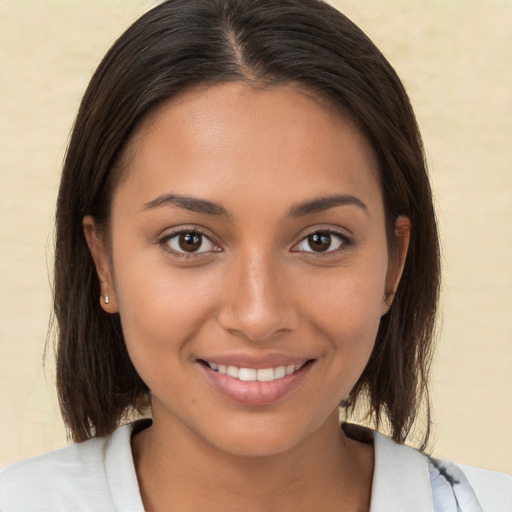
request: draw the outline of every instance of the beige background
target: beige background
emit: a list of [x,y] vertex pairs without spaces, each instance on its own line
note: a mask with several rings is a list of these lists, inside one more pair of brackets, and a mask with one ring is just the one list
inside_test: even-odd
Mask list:
[[[433,453],[462,462],[512,472],[512,189],[512,3],[502,1],[344,0],[334,2],[366,31],[389,58],[405,82],[415,106],[426,144],[444,241],[444,276],[441,336],[434,369],[433,388],[435,430]],[[0,0],[0,465],[65,445],[65,438],[56,403],[51,356],[44,376],[42,360],[51,300],[47,264],[51,264],[52,222],[59,171],[72,121],[85,86],[100,58],[123,28],[155,2],[139,0],[105,1],[42,0],[26,1]]]

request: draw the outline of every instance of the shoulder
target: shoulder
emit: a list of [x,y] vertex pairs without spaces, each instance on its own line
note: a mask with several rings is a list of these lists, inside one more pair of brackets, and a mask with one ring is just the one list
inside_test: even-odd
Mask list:
[[65,510],[67,506],[71,510],[82,510],[80,503],[87,495],[90,501],[90,490],[93,489],[98,499],[107,495],[104,469],[102,461],[106,440],[98,438],[79,443],[38,457],[15,463],[0,470],[0,510],[8,512],[20,511]]
[[130,444],[131,426],[127,425],[116,430],[111,436],[91,439],[47,454],[10,465],[0,470],[0,511],[5,512],[65,512],[97,511],[106,512],[118,510],[130,510],[135,512],[143,509],[140,498]]
[[462,465],[457,465],[465,475],[484,511],[507,512],[512,511],[512,475],[500,472],[488,470],[470,466]]
[[422,454],[427,462],[429,470],[429,476],[435,512],[449,510],[453,510],[481,512],[512,512],[512,476],[504,473],[455,463],[451,461],[433,458]]
[[444,512],[450,510],[478,512],[512,512],[512,475],[453,463],[449,461],[432,458],[410,447],[398,444],[381,434],[374,432],[374,443],[375,465],[372,493],[372,512],[408,510]]

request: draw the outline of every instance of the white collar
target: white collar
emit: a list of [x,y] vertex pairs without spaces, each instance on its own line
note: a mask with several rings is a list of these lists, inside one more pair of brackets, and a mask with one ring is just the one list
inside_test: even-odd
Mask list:
[[389,438],[377,432],[373,432],[375,465],[372,486],[372,492],[370,512],[434,512],[434,506],[429,471],[428,460],[426,456],[414,449],[404,445],[397,444]]
[[[427,456],[409,447],[398,444],[382,434],[372,430],[375,462],[373,478],[370,512],[434,512],[434,507]],[[144,512],[140,495],[131,451],[130,438],[133,431],[141,430],[148,426],[150,420],[141,420],[116,430],[107,444],[105,451],[105,466],[112,498],[118,510],[129,510]]]

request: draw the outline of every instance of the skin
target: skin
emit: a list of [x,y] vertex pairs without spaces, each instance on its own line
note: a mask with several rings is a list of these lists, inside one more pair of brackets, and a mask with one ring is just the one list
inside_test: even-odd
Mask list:
[[[110,303],[101,305],[109,313],[119,312],[129,353],[139,374],[152,391],[153,426],[133,437],[133,453],[143,500],[147,512],[167,510],[170,502],[176,510],[260,511],[275,510],[369,510],[373,464],[373,447],[348,439],[339,428],[337,406],[359,378],[371,354],[381,316],[387,312],[386,292],[396,289],[407,250],[410,222],[401,216],[397,223],[399,261],[390,261],[385,228],[385,217],[376,161],[370,146],[351,121],[293,86],[257,90],[242,82],[190,89],[169,101],[142,122],[133,138],[123,179],[114,191],[108,231],[101,231],[90,216],[84,219],[84,229],[98,271],[103,293],[109,293]],[[226,354],[273,358],[283,355],[310,362],[298,385],[279,399],[264,405],[242,404],[218,391],[207,377],[202,359],[213,360]],[[228,215],[199,212],[165,201],[154,201],[168,193],[211,201],[221,206]],[[298,204],[336,195],[357,199],[298,216],[289,214]],[[201,249],[188,258],[179,245],[178,231],[204,233]],[[323,234],[330,246],[322,253],[310,244],[312,233]]]

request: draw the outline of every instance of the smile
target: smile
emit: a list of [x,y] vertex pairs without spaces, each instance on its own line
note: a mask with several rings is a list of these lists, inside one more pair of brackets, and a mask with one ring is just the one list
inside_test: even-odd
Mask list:
[[250,362],[247,358],[237,358],[243,360],[237,361],[240,366],[232,364],[220,364],[230,362],[225,355],[222,361],[213,362],[206,359],[197,360],[203,369],[203,374],[213,387],[222,395],[231,400],[249,406],[264,406],[280,401],[300,387],[316,361],[312,359],[295,360],[293,365],[288,357],[281,357],[282,361],[277,360],[273,363],[267,359],[266,363],[262,360]]
[[270,382],[276,380],[281,379],[294,373],[304,366],[304,364],[281,366],[265,368],[262,369],[239,367],[231,365],[219,365],[213,362],[205,361],[210,369],[221,374],[246,382],[254,381],[265,382]]

